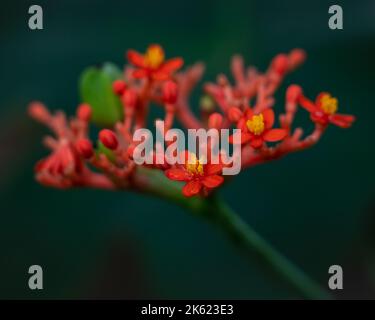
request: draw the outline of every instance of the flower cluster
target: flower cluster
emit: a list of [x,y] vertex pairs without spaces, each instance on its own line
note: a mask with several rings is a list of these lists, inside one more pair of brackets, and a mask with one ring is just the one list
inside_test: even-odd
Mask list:
[[[286,76],[305,61],[305,52],[297,48],[286,54],[280,54],[274,57],[266,71],[262,73],[253,67],[246,68],[241,56],[232,57],[231,68],[234,84],[223,74],[218,75],[216,82],[204,84],[204,95],[200,102],[200,117],[196,116],[190,106],[190,94],[203,75],[204,67],[200,62],[182,70],[183,62],[182,58],[165,59],[165,53],[161,46],[155,44],[149,46],[144,54],[131,50],[126,53],[129,64],[125,68],[122,78],[113,82],[113,92],[121,102],[123,109],[123,118],[118,120],[111,128],[102,129],[95,140],[90,139],[88,130],[93,111],[91,105],[84,103],[78,106],[76,116],[69,120],[62,112],[50,113],[41,102],[32,102],[29,107],[29,112],[32,117],[50,128],[54,132],[54,137],[49,136],[44,139],[45,145],[52,150],[51,154],[36,164],[36,180],[45,185],[60,188],[79,186],[110,189],[131,189],[136,191],[147,192],[151,190],[149,170],[161,172],[170,180],[183,181],[182,194],[187,197],[196,195],[207,196],[216,188],[223,184],[225,180],[222,174],[223,164],[203,163],[199,157],[186,151],[180,155],[184,160],[176,164],[168,164],[136,165],[133,156],[133,152],[138,143],[133,140],[135,130],[146,127],[150,104],[161,106],[163,110],[165,127],[171,129],[176,119],[187,129],[211,128],[222,129],[236,128],[240,130],[241,168],[247,168],[312,146],[317,142],[330,124],[345,128],[350,127],[354,120],[353,115],[338,114],[338,100],[325,92],[320,93],[314,102],[305,96],[301,87],[293,84],[288,87],[285,96],[285,109],[276,117],[273,108],[276,103],[274,94]],[[293,126],[295,115],[299,108],[307,110],[314,125],[313,131],[305,136],[301,128]],[[240,143],[231,136],[229,141],[234,144]],[[152,156],[158,156],[155,149]]]

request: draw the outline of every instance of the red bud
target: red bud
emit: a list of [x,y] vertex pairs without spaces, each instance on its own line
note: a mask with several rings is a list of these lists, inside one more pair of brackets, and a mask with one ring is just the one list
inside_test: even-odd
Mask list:
[[104,129],[99,132],[99,139],[103,144],[103,145],[109,149],[114,150],[117,148],[118,144],[118,140],[115,133],[112,131],[108,129]]
[[221,114],[217,113],[214,113],[210,115],[208,121],[208,126],[209,128],[220,129],[223,121],[223,116]]
[[90,120],[92,114],[92,110],[89,104],[85,103],[83,103],[78,106],[76,114],[77,114],[78,119],[83,120],[81,121],[86,121],[86,122]]
[[286,97],[287,102],[291,102],[295,103],[301,95],[302,93],[302,88],[298,85],[291,85],[287,88]]
[[136,91],[133,89],[129,89],[125,91],[122,96],[122,100],[125,107],[131,108],[135,108],[135,107],[137,103],[137,99],[138,99]]
[[163,87],[163,99],[165,103],[170,104],[175,104],[177,100],[178,89],[177,84],[173,81],[166,81]]
[[125,91],[126,87],[126,83],[122,80],[117,80],[112,83],[114,93],[118,95],[122,95]]
[[81,138],[83,139],[78,140],[76,144],[76,147],[78,152],[83,158],[88,159],[92,157],[94,153],[93,147],[91,141],[85,138]]
[[288,68],[288,59],[287,55],[283,54],[279,54],[273,58],[271,65],[272,69],[278,74],[280,75],[284,75],[286,72]]
[[289,60],[292,66],[297,66],[301,64],[305,61],[306,57],[306,54],[304,50],[302,49],[293,49],[289,54]]
[[239,108],[235,107],[230,107],[228,111],[228,117],[231,122],[238,122],[239,120],[242,116],[242,112]]
[[28,107],[28,112],[30,116],[39,121],[44,122],[49,120],[50,116],[50,114],[48,110],[43,103],[42,103],[38,101],[33,101],[35,102],[31,102]]

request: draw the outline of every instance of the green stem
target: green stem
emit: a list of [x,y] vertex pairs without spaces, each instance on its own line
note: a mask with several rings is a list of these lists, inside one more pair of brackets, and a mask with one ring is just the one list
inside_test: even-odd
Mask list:
[[181,193],[181,186],[154,172],[146,172],[148,180],[147,191],[150,193],[174,202],[188,209],[192,212],[201,217],[218,226],[235,245],[243,251],[252,261],[256,261],[262,266],[263,270],[274,276],[303,297],[307,299],[329,299],[330,295],[295,265],[277,251],[230,208],[225,203],[214,196],[207,198],[196,197],[192,198],[185,198]]
[[303,298],[312,299],[330,299],[329,294],[324,290],[314,281],[295,265],[277,251],[267,242],[238,215],[223,202],[215,198],[208,199],[208,207],[202,209],[202,214],[211,221],[217,224],[232,241],[238,247],[244,251],[247,256],[260,264],[264,271],[268,271],[270,273],[300,294]]

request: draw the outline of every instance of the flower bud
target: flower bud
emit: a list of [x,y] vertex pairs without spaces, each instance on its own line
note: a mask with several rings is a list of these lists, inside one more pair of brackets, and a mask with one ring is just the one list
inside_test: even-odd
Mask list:
[[287,102],[290,102],[295,103],[301,95],[302,93],[302,88],[298,85],[292,84],[294,85],[291,85],[287,88],[286,97]]
[[235,107],[230,107],[227,113],[228,113],[228,117],[231,122],[238,122],[242,116],[242,112],[239,108]]
[[177,84],[173,81],[170,80],[166,82],[165,83],[163,87],[163,101],[168,104],[175,104],[177,100],[178,89]]
[[114,93],[117,95],[122,95],[125,91],[126,87],[126,83],[122,80],[115,80],[112,85]]
[[296,48],[298,49],[293,49],[289,54],[289,59],[290,63],[293,67],[301,64],[305,61],[306,57],[306,54],[304,50],[302,49],[300,49]]
[[278,74],[282,76],[283,75],[285,74],[288,68],[288,59],[287,55],[283,54],[279,54],[273,58],[271,65],[272,69]]
[[118,144],[118,140],[115,133],[112,131],[108,129],[104,129],[99,132],[99,139],[107,149],[115,150],[117,148]]
[[89,104],[85,103],[83,103],[79,105],[76,112],[78,119],[83,120],[81,121],[86,121],[86,122],[90,120],[92,114],[92,110]]
[[38,101],[33,101],[35,102],[31,102],[28,107],[28,112],[30,116],[36,120],[43,122],[48,121],[49,117],[50,119],[50,114],[48,110],[43,103],[42,103]]
[[125,107],[131,108],[135,108],[135,107],[137,103],[137,99],[138,99],[136,91],[133,89],[129,89],[125,91],[122,96],[122,100]]
[[214,113],[210,115],[208,121],[208,126],[209,128],[220,129],[222,125],[223,121],[223,116],[219,113]]
[[88,159],[92,157],[94,153],[93,147],[91,141],[85,138],[82,138],[77,141],[76,146],[78,152],[83,158]]

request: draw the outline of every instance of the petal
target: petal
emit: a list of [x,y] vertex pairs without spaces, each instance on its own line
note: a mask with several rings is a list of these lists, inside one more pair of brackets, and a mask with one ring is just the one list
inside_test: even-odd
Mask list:
[[270,107],[262,112],[264,118],[265,126],[266,129],[269,129],[273,127],[275,119],[275,115],[273,110]]
[[127,58],[129,62],[135,66],[142,68],[146,67],[145,66],[144,60],[144,56],[136,51],[134,50],[128,50],[127,53]]
[[169,179],[177,181],[186,181],[190,179],[189,173],[182,169],[173,168],[165,171],[165,174]]
[[138,69],[133,71],[132,76],[137,79],[144,78],[148,76],[148,73],[146,69]]
[[223,165],[221,164],[207,164],[205,165],[204,166],[204,171],[206,175],[213,175],[218,173],[222,171]]
[[302,95],[301,95],[298,100],[299,104],[305,109],[311,113],[315,112],[320,110],[313,102]]
[[160,71],[167,73],[171,73],[179,69],[183,66],[184,62],[185,61],[181,58],[173,58],[168,60],[160,67]]
[[260,148],[263,144],[263,139],[261,138],[257,138],[253,140],[252,140],[250,144],[251,146],[252,147],[256,149]]
[[281,140],[285,138],[287,134],[287,130],[283,129],[272,129],[268,131],[266,131],[263,135],[263,139],[266,141],[271,142],[275,142]]
[[330,115],[329,119],[331,123],[338,126],[342,128],[349,128],[355,120],[355,117],[351,115],[337,114],[335,114],[331,116]]
[[247,127],[246,124],[247,118],[242,117],[238,122],[236,127],[239,129],[246,131],[247,131]]
[[205,187],[210,188],[215,188],[219,186],[224,182],[224,178],[222,176],[216,175],[211,175],[203,178],[202,183]]
[[247,119],[251,118],[254,114],[253,110],[250,108],[248,106],[244,112],[246,120]]
[[310,114],[310,117],[313,122],[318,123],[323,125],[327,125],[329,120],[328,116],[321,111],[317,111]]
[[231,135],[229,138],[229,142],[232,144],[242,144],[246,143],[252,139],[253,135],[249,133],[243,133],[242,131],[241,136],[241,141],[235,141],[234,136],[235,138],[235,135]]
[[202,186],[202,184],[200,181],[194,180],[189,182],[183,187],[182,192],[186,197],[190,197],[197,194],[201,190]]
[[166,72],[162,70],[158,70],[153,72],[152,73],[152,78],[155,80],[160,81],[164,81],[169,79],[170,77],[170,73]]

